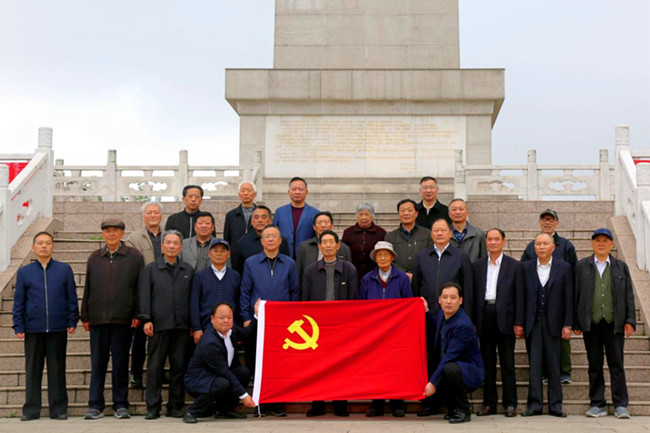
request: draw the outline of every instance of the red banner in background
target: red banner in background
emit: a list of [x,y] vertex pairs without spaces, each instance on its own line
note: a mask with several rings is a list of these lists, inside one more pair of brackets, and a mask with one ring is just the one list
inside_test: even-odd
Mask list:
[[426,365],[425,320],[424,304],[420,298],[359,301],[296,302],[262,302],[259,313],[256,369],[253,399],[258,403],[324,400],[363,400],[377,398],[418,400],[424,397],[423,392],[428,381]]

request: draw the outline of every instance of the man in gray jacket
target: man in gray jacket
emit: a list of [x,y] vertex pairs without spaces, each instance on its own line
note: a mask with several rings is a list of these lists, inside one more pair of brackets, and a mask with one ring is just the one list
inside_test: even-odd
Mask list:
[[472,262],[480,258],[487,257],[485,238],[485,232],[478,228],[471,225],[467,219],[469,214],[466,203],[463,199],[457,198],[450,202],[449,207],[449,216],[452,222],[452,235],[450,241],[452,245],[465,251]]
[[195,215],[195,221],[194,230],[196,235],[183,240],[183,250],[181,260],[189,264],[196,273],[210,266],[211,262],[209,255],[209,245],[213,238],[215,222],[212,214],[208,212],[197,212]]

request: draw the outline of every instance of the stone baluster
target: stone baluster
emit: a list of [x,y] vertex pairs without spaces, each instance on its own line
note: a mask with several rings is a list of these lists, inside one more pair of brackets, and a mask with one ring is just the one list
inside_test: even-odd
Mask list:
[[116,154],[116,150],[108,150],[108,160],[105,175],[103,181],[105,185],[111,192],[111,196],[103,196],[103,201],[119,201],[119,198],[117,182],[117,173]]
[[624,167],[620,159],[620,153],[623,151],[630,152],[629,125],[620,124],[615,127],[615,159],[614,163],[615,167],[615,185],[614,189],[615,209],[615,215],[625,215],[624,202],[624,198],[625,196],[623,192],[624,184],[623,180],[624,172],[623,173]]
[[11,243],[9,234],[11,229],[9,226],[10,220],[9,209],[10,201],[8,187],[9,189],[9,166],[0,163],[0,272],[4,272],[10,265],[12,243]]
[[538,200],[538,174],[536,158],[536,150],[528,150],[527,157],[528,160],[527,165],[527,189],[525,197],[526,200]]
[[54,176],[53,153],[52,146],[53,132],[52,128],[42,127],[38,129],[38,147],[37,152],[44,153],[47,155],[47,159],[43,169],[44,170],[41,188],[41,195],[42,205],[41,216],[48,218],[52,217],[53,213]]
[[599,149],[599,194],[596,198],[596,200],[611,200],[610,189],[610,172],[609,155],[607,149]]
[[637,186],[636,209],[637,239],[636,237],[637,255],[637,264],[640,269],[647,270],[647,261],[650,257],[646,257],[646,245],[650,245],[650,232],[647,232],[648,226],[647,222],[650,218],[650,215],[644,214],[644,202],[650,202],[650,163],[641,163],[636,166],[636,180]]
[[178,201],[182,196],[182,190],[184,186],[189,184],[189,175],[188,154],[188,150],[179,150],[179,160],[177,178],[177,191],[174,191],[174,194]]

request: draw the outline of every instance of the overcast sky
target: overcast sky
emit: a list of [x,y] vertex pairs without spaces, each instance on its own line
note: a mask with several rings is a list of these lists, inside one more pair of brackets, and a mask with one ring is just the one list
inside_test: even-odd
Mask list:
[[[105,164],[107,149],[117,149],[118,164],[174,164],[180,149],[189,149],[190,164],[234,165],[238,163],[238,117],[224,98],[224,68],[272,68],[274,0],[110,0],[0,0],[0,152],[31,152],[36,147],[38,126],[53,127],[55,156],[71,164]],[[493,131],[493,164],[526,164],[526,150],[536,148],[539,162],[545,164],[597,164],[599,148],[613,149],[614,127],[621,122],[631,125],[632,148],[650,148],[650,9],[648,0],[460,0],[460,46],[462,68],[505,68],[506,98]]]

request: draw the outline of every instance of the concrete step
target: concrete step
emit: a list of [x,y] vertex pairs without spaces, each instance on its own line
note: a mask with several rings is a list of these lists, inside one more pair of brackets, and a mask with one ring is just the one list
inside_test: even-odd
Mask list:
[[[562,385],[562,389],[563,399],[572,400],[588,400],[589,390],[589,382],[577,382],[575,381],[571,384],[566,384]],[[643,401],[650,400],[650,383],[640,382],[629,382],[628,380],[627,384],[630,401]],[[528,381],[517,381],[517,395],[520,402],[525,402],[528,394]],[[610,383],[606,382],[605,399],[611,402],[611,390]],[[472,393],[472,398],[483,399],[483,389],[481,388]],[[499,395],[501,395],[501,383],[498,383]]]
[[[625,350],[625,366],[650,366],[650,351],[639,351]],[[573,350],[571,355],[572,363],[576,365],[587,365],[586,350]],[[525,350],[515,350],[515,364],[518,365],[528,364],[528,357]]]

